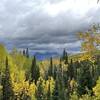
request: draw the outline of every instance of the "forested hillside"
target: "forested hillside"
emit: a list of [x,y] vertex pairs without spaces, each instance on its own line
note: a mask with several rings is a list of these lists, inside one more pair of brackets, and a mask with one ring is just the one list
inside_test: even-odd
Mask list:
[[99,89],[100,83],[100,77],[99,79],[100,73],[100,55],[95,55],[91,57],[91,56],[84,53],[80,58],[75,58],[75,54],[74,56],[74,60],[73,61],[72,56],[68,56],[66,51],[64,50],[63,56],[61,58],[57,59],[50,58],[50,60],[46,60],[40,61],[36,60],[35,56],[30,58],[26,49],[23,53],[19,52],[15,49],[9,54],[2,44],[1,46],[0,44],[0,100],[93,100],[100,99],[100,87]]
[[61,57],[57,58],[56,59],[51,57],[50,60],[44,60],[40,61],[36,59],[35,54],[34,57],[30,57],[28,47],[27,49],[20,52],[19,50],[15,49],[13,49],[9,54],[7,51],[4,46],[5,45],[0,44],[0,100],[100,100],[100,52],[98,48],[97,50],[97,47],[100,43],[99,33],[95,33],[97,29],[94,27],[95,28],[92,28],[93,35],[90,31],[85,33],[80,33],[79,37],[82,41],[82,50],[86,51],[80,54],[70,56],[64,48],[64,50]]

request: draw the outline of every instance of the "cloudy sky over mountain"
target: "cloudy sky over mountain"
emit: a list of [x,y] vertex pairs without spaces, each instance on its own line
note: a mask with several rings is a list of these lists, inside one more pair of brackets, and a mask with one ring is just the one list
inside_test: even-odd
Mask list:
[[30,49],[31,50],[39,52],[47,52],[45,51],[53,52],[60,51],[64,48],[67,48],[67,50],[71,50],[72,52],[77,51],[79,50],[80,42],[78,41],[76,37],[76,33],[79,31],[83,31],[87,29],[92,23],[99,23],[100,21],[100,3],[97,4],[97,0],[0,0],[0,41],[7,45],[7,46],[9,49],[13,47],[13,46],[19,48],[24,48],[29,47]]

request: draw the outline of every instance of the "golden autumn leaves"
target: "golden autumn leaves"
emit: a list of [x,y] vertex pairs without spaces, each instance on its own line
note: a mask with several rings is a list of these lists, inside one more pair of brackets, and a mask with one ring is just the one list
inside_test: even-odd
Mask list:
[[78,35],[79,38],[82,42],[81,47],[82,45],[82,49],[83,51],[94,52],[92,51],[96,50],[97,47],[100,43],[100,34],[98,30],[99,30],[99,27],[95,26],[94,25],[91,29],[83,33],[84,32],[79,32]]

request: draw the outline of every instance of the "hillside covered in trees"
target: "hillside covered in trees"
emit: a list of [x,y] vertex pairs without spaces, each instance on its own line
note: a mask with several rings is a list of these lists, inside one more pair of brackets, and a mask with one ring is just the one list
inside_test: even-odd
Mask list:
[[13,49],[9,54],[7,51],[4,46],[5,45],[0,44],[0,100],[100,100],[100,50],[97,48],[100,43],[100,38],[98,33],[97,32],[97,27],[93,26],[92,30],[87,31],[89,32],[82,33],[80,32],[78,36],[82,41],[82,50],[87,52],[83,52],[83,53],[70,56],[64,48],[64,50],[62,56],[58,58],[52,58],[52,57],[48,60],[44,60],[40,61],[36,59],[35,54],[34,57],[30,57],[28,48],[22,52],[20,52],[16,49]]

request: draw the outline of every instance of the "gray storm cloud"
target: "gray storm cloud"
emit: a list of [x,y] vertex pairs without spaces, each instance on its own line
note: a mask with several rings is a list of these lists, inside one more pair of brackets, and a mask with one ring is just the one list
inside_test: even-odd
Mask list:
[[[80,43],[77,41],[76,34],[79,31],[83,31],[87,29],[92,23],[99,23],[100,21],[100,7],[99,5],[91,7],[84,13],[82,15],[82,11],[79,15],[78,8],[75,12],[73,7],[72,9],[70,4],[70,6],[68,9],[59,11],[57,9],[59,9],[60,6],[59,5],[64,3],[61,2],[66,2],[66,0],[22,0],[0,0],[1,1],[0,4],[0,37],[5,39],[6,37],[6,42],[8,38],[10,39],[12,46],[15,46],[19,48],[27,48],[25,47],[28,46],[30,49],[35,50],[54,50],[54,51],[58,49],[60,50],[60,49],[73,47],[72,44],[75,43],[77,43],[75,45],[76,47],[80,47]],[[47,5],[52,6],[53,4],[54,9],[51,11],[49,7],[48,9]],[[72,45],[68,45],[70,42],[71,44]],[[72,0],[70,0],[74,2],[76,1]],[[59,8],[55,8],[56,6]],[[83,11],[85,8],[81,10]],[[50,14],[49,9],[51,12],[51,13]],[[26,44],[27,44],[26,46],[25,45]]]

